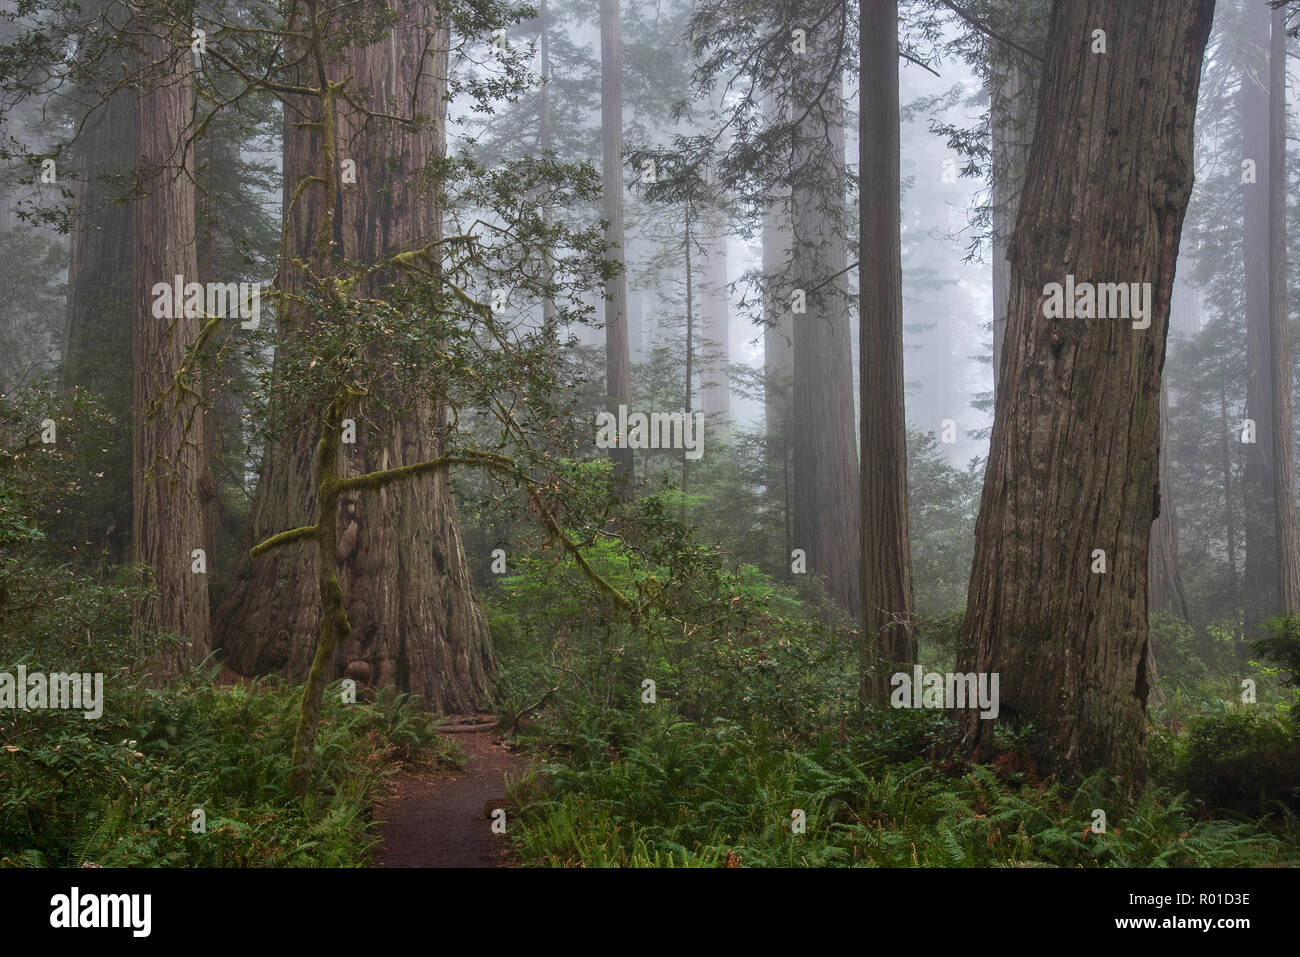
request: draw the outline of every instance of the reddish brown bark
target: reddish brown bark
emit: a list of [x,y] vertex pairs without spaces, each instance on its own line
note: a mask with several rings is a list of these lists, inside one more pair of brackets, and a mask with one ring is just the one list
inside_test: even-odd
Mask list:
[[[1145,730],[1148,548],[1158,485],[1159,397],[1171,292],[1181,227],[1192,183],[1192,135],[1202,59],[1213,14],[1214,0],[1155,0],[1137,5],[1101,0],[1056,0],[1049,30],[1036,128],[1011,256],[1012,280],[1008,326],[958,670],[1000,674],[1000,722],[1036,726],[1035,754],[1044,767],[1079,773],[1104,767],[1131,780],[1142,775]],[[1045,284],[1064,283],[1068,274],[1082,281],[1152,283],[1150,327],[1139,330],[1123,319],[1049,319],[1044,316]],[[972,710],[961,713],[966,740],[978,755],[992,751],[994,723]],[[1092,53],[1093,30],[1105,30],[1108,52]],[[1106,574],[1093,573],[1096,549],[1106,551]]]
[[[474,596],[448,481],[440,475],[419,477],[346,498],[338,503],[338,570],[351,630],[334,651],[330,678],[348,674],[363,685],[392,685],[423,697],[429,706],[448,712],[470,711],[487,706],[495,664],[485,618]],[[440,234],[440,211],[436,197],[421,188],[416,172],[446,149],[443,123],[448,32],[430,3],[399,1],[392,36],[370,46],[348,48],[345,57],[355,96],[372,111],[401,114],[403,106],[435,119],[417,128],[361,113],[355,106],[339,103],[334,148],[324,151],[318,132],[301,121],[320,117],[320,104],[314,97],[291,101],[286,112],[286,210],[295,186],[306,176],[321,175],[320,162],[356,160],[357,183],[338,183],[335,209],[328,209],[324,189],[308,188],[286,216],[290,257],[320,260],[316,242],[323,229],[334,238],[338,255],[365,262],[427,244]],[[292,544],[241,564],[217,616],[221,643],[234,669],[246,674],[277,673],[301,680],[311,665],[319,624],[320,574],[309,547]],[[316,519],[317,432],[288,429],[282,444],[267,447],[252,516],[252,542]],[[358,423],[356,446],[347,446],[338,468],[343,476],[422,462],[441,453],[434,431],[443,412],[425,407],[397,418],[375,407],[349,410]],[[292,312],[282,331],[281,349],[293,349],[294,328],[313,319]],[[301,290],[306,280],[296,268],[282,262],[287,291]],[[332,63],[337,79],[344,75],[342,64]]]
[[897,0],[861,0],[860,164],[861,324],[859,341],[861,413],[861,474],[860,491],[864,665],[873,665],[870,684],[864,684],[863,697],[882,704],[888,701],[891,672],[916,662],[917,648],[912,622],[913,606],[907,479],[907,451],[904,394],[902,275],[901,268]]
[[791,201],[794,285],[806,295],[806,312],[792,316],[794,369],[792,438],[794,491],[794,533],[791,546],[805,550],[809,570],[824,575],[831,595],[855,618],[861,611],[858,438],[855,417],[851,351],[852,345],[847,278],[848,259],[844,225],[840,220],[844,141],[839,25],[831,16],[807,37],[807,74],[794,93],[794,111],[802,116],[795,137]]
[[182,275],[186,282],[197,280],[192,150],[187,140],[192,115],[193,91],[187,43],[144,24],[140,45],[140,67],[149,74],[138,90],[135,132],[138,146],[137,173],[143,181],[144,194],[133,207],[135,241],[133,347],[134,379],[133,458],[133,560],[151,567],[157,596],[137,605],[136,625],[143,635],[171,634],[184,638],[183,644],[163,646],[157,666],[161,675],[172,675],[209,653],[208,574],[193,571],[193,551],[204,547],[201,481],[206,469],[206,416],[197,396],[201,385],[196,363],[183,375],[188,350],[198,337],[202,318],[155,316],[154,284]]

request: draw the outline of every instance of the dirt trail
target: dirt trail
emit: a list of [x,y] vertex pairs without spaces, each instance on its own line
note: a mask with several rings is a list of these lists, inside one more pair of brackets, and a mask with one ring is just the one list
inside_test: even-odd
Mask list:
[[[490,802],[505,801],[507,774],[513,783],[524,775],[529,763],[525,756],[505,750],[496,742],[495,716],[485,715],[457,716],[442,730],[463,745],[469,762],[462,772],[403,771],[393,777],[389,795],[376,805],[375,814],[382,842],[375,855],[374,867],[517,867],[507,835],[491,833],[492,822],[484,807]],[[507,804],[507,828],[513,809]]]

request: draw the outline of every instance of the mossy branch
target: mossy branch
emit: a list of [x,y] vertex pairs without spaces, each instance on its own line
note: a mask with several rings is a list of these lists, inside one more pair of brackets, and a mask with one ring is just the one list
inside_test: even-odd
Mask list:
[[531,492],[530,497],[549,534],[560,542],[563,547],[575,560],[584,574],[604,593],[635,618],[639,616],[639,611],[631,600],[593,568],[582,553],[580,547],[567,536],[548,508],[543,504],[536,492]]
[[518,468],[513,460],[503,455],[475,450],[468,450],[460,454],[444,456],[418,463],[341,479],[339,483],[340,492],[360,490],[376,490],[398,481],[434,472],[444,471],[453,465],[464,465],[481,467],[503,472],[516,473]]
[[299,540],[315,536],[318,530],[318,525],[311,525],[296,528],[275,534],[252,548],[249,553],[251,559],[256,559],[272,549],[292,543]]

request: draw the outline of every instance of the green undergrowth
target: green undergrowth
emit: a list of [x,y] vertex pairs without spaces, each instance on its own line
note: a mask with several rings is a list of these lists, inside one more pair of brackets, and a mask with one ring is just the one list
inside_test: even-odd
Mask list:
[[337,685],[327,691],[317,743],[314,803],[307,808],[294,799],[288,785],[291,748],[302,688],[266,679],[248,685],[214,688],[212,669],[198,669],[170,689],[146,688],[124,677],[106,679],[104,717],[87,721],[76,711],[0,711],[0,866],[214,866],[343,867],[364,865],[375,840],[371,809],[383,779],[406,760],[433,760],[456,766],[464,761],[459,747],[434,732],[435,721],[409,696],[384,691],[371,700],[344,705]]
[[[1025,866],[1092,867],[1278,866],[1300,864],[1295,817],[1284,810],[1268,821],[1206,815],[1189,795],[1154,786],[1132,798],[1121,793],[1101,774],[1075,786],[1043,781],[1012,752],[991,766],[932,760],[924,749],[948,736],[947,720],[905,711],[881,716],[873,729],[797,747],[722,719],[706,724],[677,719],[664,707],[644,714],[587,720],[536,741],[552,760],[516,790],[521,807],[514,841],[526,864],[537,866],[876,866],[880,867]],[[1096,810],[1105,812],[1105,833],[1095,832]],[[803,813],[804,833],[796,833],[796,811]]]
[[[792,588],[683,536],[660,550],[660,561],[625,562],[606,544],[590,553],[625,591],[645,593],[670,576],[676,590],[653,617],[582,616],[580,582],[566,582],[567,603],[540,600],[563,567],[519,562],[489,601],[502,661],[501,705],[520,742],[540,755],[539,769],[517,787],[511,835],[522,860],[530,866],[1233,867],[1300,865],[1300,754],[1293,712],[1295,694],[1285,630],[1263,664],[1220,629],[1199,631],[1157,620],[1158,646],[1168,664],[1149,709],[1148,781],[1135,792],[1102,771],[1081,782],[1052,778],[1027,756],[1038,752],[1033,726],[996,728],[997,755],[986,765],[962,758],[952,716],[944,711],[857,709],[858,636],[844,621],[822,615]],[[921,621],[920,658],[925,669],[953,669],[962,613]],[[1248,683],[1257,698],[1241,700]]]

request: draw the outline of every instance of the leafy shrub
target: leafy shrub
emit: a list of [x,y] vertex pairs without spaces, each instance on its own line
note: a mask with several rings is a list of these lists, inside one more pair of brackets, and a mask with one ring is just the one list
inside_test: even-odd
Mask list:
[[[343,706],[340,693],[327,695],[314,771],[319,798],[310,808],[297,803],[287,785],[300,690],[268,679],[249,686],[213,687],[214,671],[197,670],[172,689],[160,690],[118,682],[102,719],[88,723],[77,712],[0,712],[0,866],[77,866],[88,862],[106,866],[358,866],[371,843],[369,809],[378,785],[399,759],[422,755],[436,740],[443,749],[454,747],[435,734],[432,719],[403,694],[381,693],[372,701]],[[206,834],[192,831],[197,808],[206,816]],[[453,764],[456,757],[445,749],[441,755]]]
[[1190,723],[1185,744],[1175,755],[1178,779],[1195,800],[1209,811],[1226,810],[1263,816],[1282,807],[1295,811],[1300,808],[1300,747],[1290,729],[1273,714],[1259,710],[1200,716]]
[[[1264,668],[1265,673],[1276,678],[1288,689],[1300,689],[1300,617],[1278,617],[1265,623],[1266,634],[1252,642],[1252,648],[1277,664],[1276,668]],[[1290,716],[1295,725],[1294,732],[1300,738],[1300,701],[1293,695],[1290,710]]]
[[1173,616],[1162,614],[1153,614],[1149,616],[1150,637],[1153,655],[1156,663],[1157,677],[1161,687],[1176,687],[1204,680],[1209,677],[1209,669],[1198,652],[1198,634],[1192,626]]
[[907,708],[887,708],[864,712],[856,717],[856,729],[852,742],[854,759],[865,765],[875,766],[887,764],[905,765],[923,759],[948,756],[955,744],[957,725],[951,714],[943,711]]
[[929,664],[937,670],[946,671],[954,667],[960,643],[961,629],[964,617],[964,607],[936,617],[919,616],[916,629],[921,662]]
[[854,632],[825,625],[798,600],[790,587],[777,583],[751,565],[733,562],[715,546],[696,542],[686,528],[669,516],[667,502],[649,495],[630,506],[636,516],[616,539],[596,537],[582,550],[586,561],[605,583],[633,599],[643,612],[638,618],[612,602],[570,561],[557,562],[548,557],[518,557],[489,604],[490,623],[503,662],[502,701],[511,716],[557,689],[548,706],[552,719],[564,722],[563,712],[586,707],[639,708],[645,679],[655,681],[657,698],[671,701],[680,716],[706,721],[718,716],[782,730],[784,734],[811,738],[839,724],[842,713],[856,709],[858,656]]

